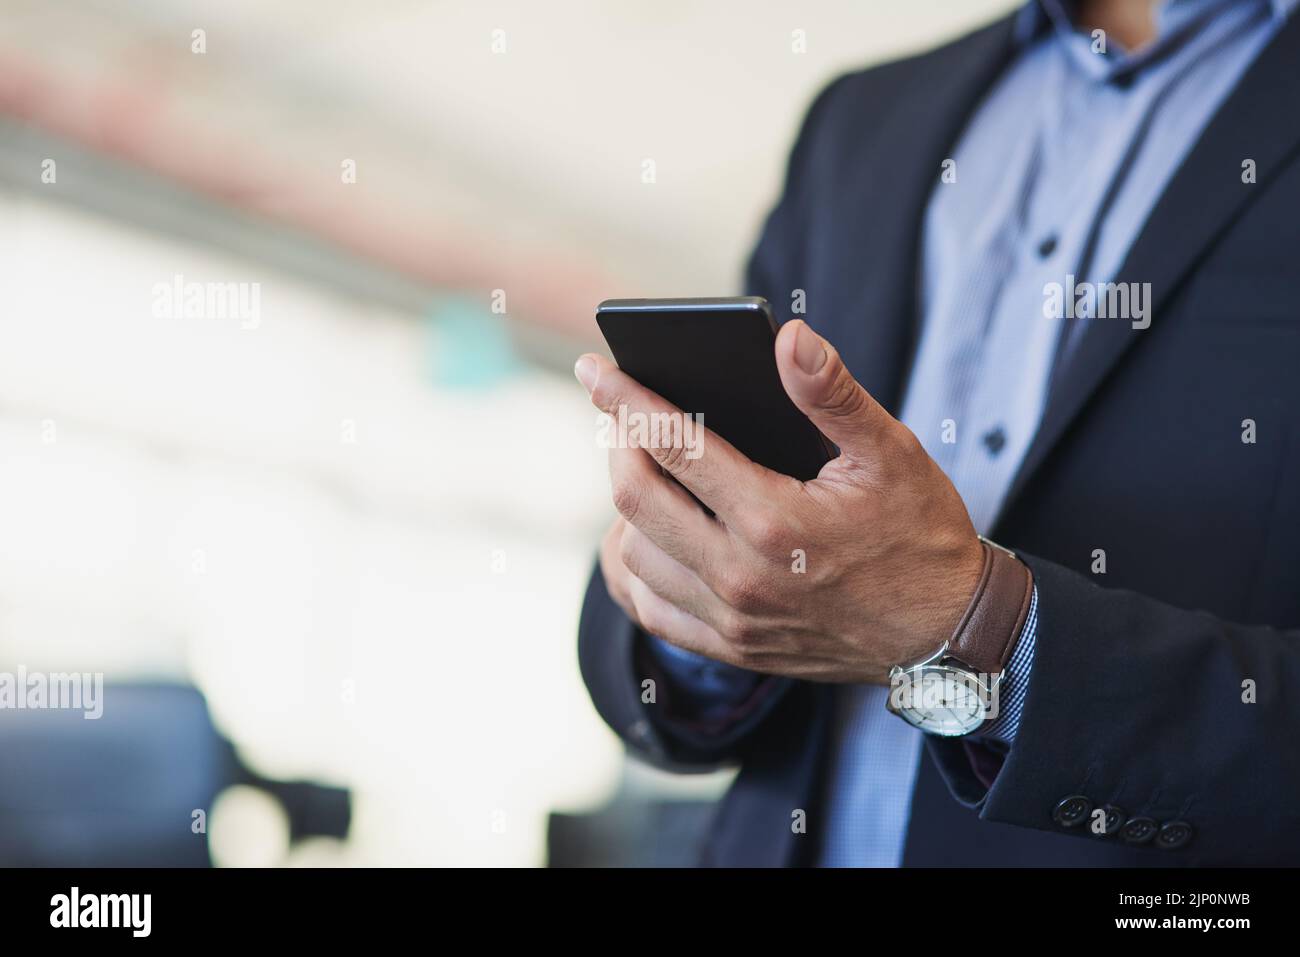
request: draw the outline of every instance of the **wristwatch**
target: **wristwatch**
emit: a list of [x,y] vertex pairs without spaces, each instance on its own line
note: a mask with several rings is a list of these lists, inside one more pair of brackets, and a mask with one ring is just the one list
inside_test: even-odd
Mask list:
[[978,585],[953,634],[937,651],[914,663],[894,666],[890,672],[889,710],[925,732],[943,736],[957,736],[969,734],[998,713],[998,695],[1007,662],[1024,625],[1031,602],[1033,587],[1032,572],[1013,552],[979,536],[984,549],[984,561]]

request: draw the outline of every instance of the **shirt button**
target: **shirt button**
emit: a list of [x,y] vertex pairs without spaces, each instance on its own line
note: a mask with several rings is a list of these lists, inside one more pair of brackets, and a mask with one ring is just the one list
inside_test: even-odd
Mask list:
[[982,441],[985,446],[991,455],[997,456],[1005,446],[1007,441],[1007,435],[1000,424],[982,436]]
[[1156,835],[1157,825],[1154,820],[1144,817],[1135,817],[1128,821],[1121,830],[1122,839],[1126,842],[1132,844],[1143,844],[1149,841]]
[[1037,253],[1040,258],[1045,259],[1052,255],[1057,247],[1058,241],[1056,234],[1052,234],[1044,238],[1039,244],[1037,248]]
[[1054,810],[1053,817],[1056,822],[1065,827],[1073,827],[1083,822],[1088,816],[1092,809],[1091,803],[1086,797],[1079,795],[1072,795],[1060,801]]
[[1166,822],[1160,829],[1155,841],[1157,847],[1167,850],[1176,850],[1181,848],[1189,842],[1193,834],[1193,830],[1190,825],[1182,821]]

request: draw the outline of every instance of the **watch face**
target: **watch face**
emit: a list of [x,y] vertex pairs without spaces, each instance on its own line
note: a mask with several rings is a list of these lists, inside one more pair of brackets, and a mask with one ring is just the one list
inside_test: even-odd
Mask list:
[[989,714],[989,693],[973,673],[943,665],[927,665],[896,674],[891,690],[891,702],[896,712],[907,721],[925,732],[945,736],[954,736],[967,734],[977,729]]

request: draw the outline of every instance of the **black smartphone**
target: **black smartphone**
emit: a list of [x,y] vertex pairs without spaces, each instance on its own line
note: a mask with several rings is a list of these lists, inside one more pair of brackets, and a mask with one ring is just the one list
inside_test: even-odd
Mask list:
[[701,417],[702,425],[718,434],[752,460],[768,468],[804,481],[814,478],[837,451],[788,397],[781,383],[773,350],[778,327],[768,301],[759,297],[732,298],[630,299],[608,300],[597,306],[597,323],[619,367],[643,385],[667,399],[684,412]]

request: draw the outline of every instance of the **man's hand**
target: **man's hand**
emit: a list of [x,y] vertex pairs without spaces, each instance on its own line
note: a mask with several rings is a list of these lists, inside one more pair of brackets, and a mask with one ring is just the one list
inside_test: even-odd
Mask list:
[[[657,448],[613,448],[609,460],[614,501],[620,515],[601,546],[601,567],[610,596],[646,631],[686,649],[754,671],[829,682],[886,683],[889,668],[936,650],[953,633],[979,581],[983,551],[958,492],[907,428],[889,415],[852,377],[835,350],[802,321],[787,322],[775,341],[778,368],[788,396],[841,451],[812,482],[802,482],[756,465],[714,433],[705,431],[698,458],[662,440]],[[598,408],[616,417],[620,406],[649,415],[679,411],[600,356],[583,355],[574,369]],[[716,514],[712,518],[686,493],[686,488]]]

